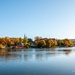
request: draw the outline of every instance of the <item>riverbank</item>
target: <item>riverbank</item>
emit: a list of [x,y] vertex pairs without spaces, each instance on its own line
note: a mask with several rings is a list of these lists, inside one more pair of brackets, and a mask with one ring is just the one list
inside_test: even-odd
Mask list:
[[32,47],[28,48],[13,48],[13,49],[9,47],[0,49],[0,53],[4,53],[14,51],[18,51],[31,49],[48,49],[53,50],[56,49],[57,51],[59,47],[60,50],[64,50],[62,49],[67,50],[71,50],[69,49],[74,47],[75,47],[75,46],[71,47],[63,47],[55,46],[57,47],[52,47],[48,48],[44,47],[45,48],[37,48],[39,47],[31,48]]

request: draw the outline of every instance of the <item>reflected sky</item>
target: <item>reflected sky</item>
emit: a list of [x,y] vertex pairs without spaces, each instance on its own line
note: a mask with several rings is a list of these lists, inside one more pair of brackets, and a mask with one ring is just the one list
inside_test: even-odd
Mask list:
[[5,53],[1,51],[0,52],[0,75],[52,75],[50,74],[55,75],[75,75],[75,64],[74,66],[75,62],[75,51],[73,49],[75,48],[70,49],[72,48],[66,48],[62,50],[60,49],[62,48],[51,48],[47,49],[45,48],[39,49],[35,49],[31,48],[29,49],[22,49],[18,51],[12,51]]

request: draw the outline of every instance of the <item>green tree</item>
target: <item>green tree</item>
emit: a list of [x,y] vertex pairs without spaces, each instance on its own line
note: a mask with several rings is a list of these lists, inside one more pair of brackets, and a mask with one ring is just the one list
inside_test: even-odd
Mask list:
[[26,37],[24,37],[23,42],[25,47],[28,48],[30,47],[30,43],[28,42],[28,38]]

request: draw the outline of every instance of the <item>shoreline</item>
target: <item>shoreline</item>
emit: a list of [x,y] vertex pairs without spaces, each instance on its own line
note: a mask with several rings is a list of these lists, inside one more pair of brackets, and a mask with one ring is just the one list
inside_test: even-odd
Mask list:
[[38,48],[40,47],[35,47],[23,48],[9,48],[11,47],[4,48],[0,48],[0,50],[10,50],[8,49],[12,50],[16,50],[15,49],[17,50],[22,49],[27,49],[31,48],[40,49],[51,48],[66,48],[75,47],[75,46],[65,47],[67,46],[63,46],[61,47],[57,46],[55,47],[44,47]]

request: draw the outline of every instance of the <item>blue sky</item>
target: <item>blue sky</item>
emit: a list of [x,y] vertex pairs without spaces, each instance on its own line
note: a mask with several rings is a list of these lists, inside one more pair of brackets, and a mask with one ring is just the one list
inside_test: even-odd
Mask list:
[[34,38],[36,36],[48,37],[55,38],[75,38],[75,0],[0,0],[0,37],[6,37],[4,36],[15,37],[23,37],[24,34],[26,34],[26,36],[30,38]]

